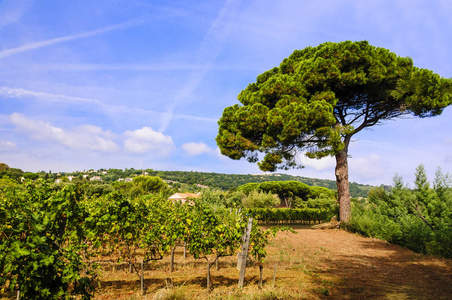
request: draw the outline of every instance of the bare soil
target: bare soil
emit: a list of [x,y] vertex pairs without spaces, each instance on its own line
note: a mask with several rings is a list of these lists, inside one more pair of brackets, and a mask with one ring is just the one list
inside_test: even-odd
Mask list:
[[311,269],[313,276],[317,275],[332,284],[328,293],[328,299],[452,299],[452,261],[440,258],[418,254],[398,246],[389,244],[381,240],[363,237],[340,230],[313,230],[300,228],[296,230],[299,234],[280,233],[274,241],[293,247],[292,251],[296,253],[301,251],[306,253],[307,263]]
[[[176,251],[174,272],[169,272],[169,254],[162,260],[146,265],[144,270],[145,296],[140,295],[139,263],[135,272],[129,274],[127,265],[113,267],[106,264],[100,274],[95,299],[217,299],[411,299],[452,299],[452,260],[418,254],[398,246],[377,239],[367,238],[338,229],[314,230],[306,226],[297,226],[293,228],[297,233],[279,232],[267,248],[268,255],[264,264],[263,278],[264,282],[263,289],[258,289],[259,271],[257,265],[251,262],[246,270],[245,285],[243,289],[237,288],[239,275],[237,268],[237,257],[229,257],[221,258],[218,271],[213,267],[211,271],[212,291],[206,291],[206,260],[196,260],[191,257],[183,258],[183,247],[178,247]],[[6,297],[13,299],[13,294]]]
[[95,299],[452,299],[452,260],[418,254],[403,248],[377,239],[367,238],[338,229],[313,230],[306,226],[293,227],[297,233],[279,232],[267,248],[268,253],[264,270],[264,289],[258,289],[259,269],[252,262],[246,271],[245,286],[242,290],[237,288],[239,272],[236,268],[237,257],[222,258],[219,265],[219,270],[211,269],[213,288],[209,293],[206,289],[206,273],[205,260],[196,260],[182,257],[182,247],[176,251],[176,266],[173,272],[169,272],[169,257],[148,266],[145,271],[146,294],[141,296],[138,276],[124,271],[105,270]]

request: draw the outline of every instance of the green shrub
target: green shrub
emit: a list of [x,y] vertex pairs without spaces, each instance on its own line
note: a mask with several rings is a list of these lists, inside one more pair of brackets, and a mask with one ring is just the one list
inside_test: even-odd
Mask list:
[[275,195],[269,192],[261,192],[263,191],[258,192],[257,190],[252,190],[247,196],[242,199],[242,204],[244,208],[259,208],[274,207],[280,204],[280,201],[277,195]]
[[379,238],[408,248],[414,251],[426,254],[438,255],[452,259],[452,193],[450,177],[441,173],[440,169],[437,170],[433,189],[430,188],[422,165],[416,169],[415,189],[411,190],[405,187],[400,176],[395,175],[393,189],[389,193],[381,188],[376,188],[370,191],[368,199],[364,201],[352,200],[352,219],[348,225],[349,229],[362,235]]

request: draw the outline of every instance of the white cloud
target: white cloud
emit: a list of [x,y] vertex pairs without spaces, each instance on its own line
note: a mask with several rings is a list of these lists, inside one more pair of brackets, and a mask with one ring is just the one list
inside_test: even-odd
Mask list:
[[305,152],[302,152],[296,156],[296,159],[299,164],[305,167],[312,168],[318,171],[334,168],[336,164],[335,159],[335,158],[330,156],[322,158],[323,159],[313,159],[306,157]]
[[194,156],[199,155],[205,153],[213,153],[216,151],[204,143],[196,143],[192,142],[190,143],[186,143],[182,145],[183,151],[184,149],[189,156]]
[[447,137],[443,138],[442,142],[444,143],[442,144],[448,145],[452,145],[452,137]]
[[4,141],[0,140],[0,151],[9,151],[15,148],[16,146],[17,145],[13,142],[9,141]]
[[133,131],[126,131],[124,134],[127,138],[124,143],[124,147],[129,151],[133,153],[140,154],[144,154],[150,152],[153,154],[156,154],[160,156],[167,156],[174,147],[173,141],[171,137],[155,131],[149,127],[144,127]]
[[47,122],[33,120],[17,113],[15,113],[10,116],[10,121],[15,125],[18,130],[27,134],[32,138],[37,140],[50,141],[56,142],[74,150],[90,150],[106,152],[112,152],[118,150],[118,146],[113,140],[113,134],[96,126],[90,125],[85,125],[78,127],[69,130],[54,126]]
[[33,0],[18,1],[16,0],[5,0],[0,3],[0,27],[14,23],[18,21],[28,10],[32,6]]
[[382,160],[380,156],[375,154],[370,154],[364,157],[352,158],[348,160],[349,164],[349,173],[351,169],[353,172],[353,176],[359,179],[362,181],[366,182],[381,178],[385,173],[385,169],[382,164],[383,164]]

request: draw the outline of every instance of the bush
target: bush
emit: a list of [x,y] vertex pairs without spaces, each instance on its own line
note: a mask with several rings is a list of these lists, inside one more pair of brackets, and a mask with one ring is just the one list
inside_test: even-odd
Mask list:
[[352,201],[352,216],[351,221],[348,225],[349,229],[362,235],[379,238],[395,244],[403,246],[420,253],[438,255],[448,258],[452,258],[452,196],[450,177],[441,173],[439,168],[437,172],[433,189],[430,188],[422,165],[416,169],[415,189],[410,190],[404,186],[402,179],[397,174],[394,178],[394,184],[391,191],[387,192],[381,188],[376,188],[370,191],[367,201]]
[[315,222],[328,221],[335,215],[337,215],[337,209],[311,208],[296,209],[280,208],[254,208],[252,209],[246,209],[245,213],[265,223],[296,223],[298,224],[306,222]]
[[26,183],[24,190],[11,189],[0,192],[0,285],[13,290],[17,285],[24,299],[68,299],[72,296],[79,296],[83,299],[90,299],[93,286],[91,285],[94,275],[89,265],[85,262],[83,254],[87,248],[84,228],[80,225],[84,223],[85,211],[79,205],[82,195],[81,190],[77,186],[69,185],[59,190],[54,190],[46,183],[39,182],[35,184]]
[[277,195],[275,195],[269,192],[259,192],[256,190],[252,190],[247,196],[242,199],[242,204],[244,208],[259,208],[274,207],[280,204],[280,201]]

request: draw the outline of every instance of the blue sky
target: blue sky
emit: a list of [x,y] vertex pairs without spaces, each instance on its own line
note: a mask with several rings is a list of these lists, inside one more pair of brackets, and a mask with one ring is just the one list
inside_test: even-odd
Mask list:
[[[243,161],[235,161],[221,156],[216,146],[217,122],[224,108],[237,103],[236,96],[261,73],[277,65],[295,50],[329,41],[367,40],[373,45],[387,48],[401,56],[410,56],[416,66],[430,69],[447,78],[452,78],[452,2],[448,0],[386,0],[252,1],[192,1],[100,0],[96,1],[0,0],[0,162],[28,171],[70,171],[106,168],[142,168],[248,174],[261,173],[256,165]],[[431,179],[437,167],[452,174],[452,108],[448,107],[440,117],[425,119],[409,119],[390,121],[354,136],[356,141],[350,147],[350,181],[369,184],[390,184],[396,171],[408,182],[412,182],[415,167],[423,162]],[[283,172],[300,176],[334,179],[334,158],[319,160],[302,159],[306,168]]]

